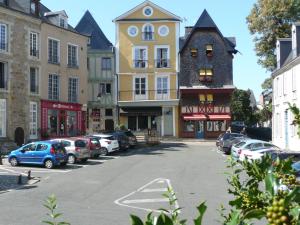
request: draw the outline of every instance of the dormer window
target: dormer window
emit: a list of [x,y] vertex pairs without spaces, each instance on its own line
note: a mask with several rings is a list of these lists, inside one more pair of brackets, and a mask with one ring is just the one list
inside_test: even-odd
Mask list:
[[65,28],[65,19],[64,18],[60,18],[59,24],[61,28],[62,27]]
[[198,55],[198,49],[196,48],[191,48],[190,50],[192,58],[193,57],[197,57]]
[[207,57],[212,57],[213,55],[213,45],[209,44],[207,44],[206,47],[206,53]]

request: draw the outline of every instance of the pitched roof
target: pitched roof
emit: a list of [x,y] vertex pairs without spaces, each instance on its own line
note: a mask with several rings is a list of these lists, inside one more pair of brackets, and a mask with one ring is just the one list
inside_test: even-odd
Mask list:
[[132,9],[121,15],[113,20],[113,22],[115,22],[123,20],[128,16],[134,12],[135,12],[140,9],[146,6],[146,5],[150,5],[152,7],[157,9],[170,16],[170,20],[171,19],[178,21],[181,21],[181,18],[178,16],[166,10],[159,6],[148,0],[147,0],[142,3],[138,5]]
[[90,36],[90,48],[92,49],[107,50],[111,50],[111,49],[113,45],[112,44],[107,38],[89,11],[87,10],[75,28],[76,31],[80,33],[85,35]]
[[185,40],[185,41],[180,49],[180,53],[183,50],[191,38],[194,33],[199,30],[215,30],[221,37],[224,41],[225,46],[226,45],[228,52],[236,54],[237,52],[236,48],[235,50],[236,45],[236,41],[234,37],[227,37],[229,38],[224,37],[213,20],[209,14],[205,8],[198,20],[189,34]]

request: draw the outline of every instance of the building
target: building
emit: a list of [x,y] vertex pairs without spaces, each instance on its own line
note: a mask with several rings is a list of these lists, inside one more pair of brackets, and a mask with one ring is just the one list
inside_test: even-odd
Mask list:
[[87,129],[89,133],[99,132],[102,130],[114,130],[115,126],[117,123],[117,90],[115,70],[115,62],[114,49],[112,44],[106,37],[89,11],[86,12],[78,24],[75,29],[79,32],[89,37],[88,46],[88,61],[87,59],[89,73],[88,74],[88,102],[87,125]]
[[34,74],[41,66],[41,60],[39,36],[41,32],[41,20],[39,19],[38,8],[39,8],[38,1],[22,0],[11,0],[4,1],[0,1],[0,93],[0,145],[4,143],[15,142],[21,146],[26,140],[38,138],[38,128],[40,124],[37,111],[40,106],[40,81],[36,78]]
[[237,53],[235,38],[228,38],[224,37],[206,10],[205,9],[197,22],[194,26],[185,28],[185,36],[180,39],[181,44],[180,55],[180,74],[179,78],[180,92],[181,97],[180,102],[180,117],[179,124],[181,137],[200,138],[216,138],[221,133],[225,131],[230,124],[231,119],[230,106],[230,100],[232,92],[235,88],[233,84],[233,55]]
[[41,106],[40,114],[41,120],[41,134],[42,138],[67,136],[73,136],[85,133],[86,128],[85,126],[87,96],[87,77],[88,73],[87,68],[87,49],[88,37],[79,33],[68,24],[68,17],[65,11],[52,12],[45,7],[42,7],[40,12],[42,21],[40,38],[41,44],[41,66],[40,70],[41,90],[40,88]]
[[293,124],[294,118],[292,113],[289,109],[289,103],[293,105],[294,103],[299,109],[300,105],[300,80],[298,77],[300,73],[300,23],[296,23],[292,25],[292,38],[281,38],[277,40],[276,53],[277,51],[277,69],[272,73],[273,83],[273,98],[272,102],[273,106],[272,131],[272,140],[274,144],[282,148],[299,151],[300,139],[296,132],[298,128]]
[[134,131],[142,131],[148,129],[152,129],[156,130],[163,136],[178,136],[178,106],[179,102],[178,89],[178,75],[179,67],[178,60],[180,25],[181,19],[177,16],[160,7],[149,1],[146,1],[115,19],[116,29],[116,72],[118,76],[118,105],[120,109],[119,116],[119,122]]

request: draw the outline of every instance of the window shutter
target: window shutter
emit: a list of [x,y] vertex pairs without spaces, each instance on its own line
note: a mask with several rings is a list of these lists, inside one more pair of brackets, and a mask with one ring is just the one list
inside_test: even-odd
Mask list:
[[134,53],[134,60],[136,60],[140,59],[139,50],[138,48],[135,48]]

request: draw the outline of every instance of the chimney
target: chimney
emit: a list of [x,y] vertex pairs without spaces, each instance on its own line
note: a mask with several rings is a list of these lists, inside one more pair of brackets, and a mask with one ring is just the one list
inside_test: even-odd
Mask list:
[[193,26],[189,26],[185,27],[185,37],[186,39],[188,35],[189,35],[193,28]]
[[292,49],[292,39],[290,38],[281,38],[277,40],[276,48],[277,62],[277,69],[279,69],[281,68],[288,57]]

